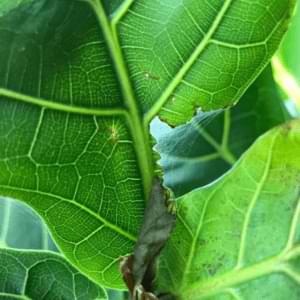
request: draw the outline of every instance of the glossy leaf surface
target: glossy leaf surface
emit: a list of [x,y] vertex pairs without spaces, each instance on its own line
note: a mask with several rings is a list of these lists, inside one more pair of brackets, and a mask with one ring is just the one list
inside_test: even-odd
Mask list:
[[299,271],[300,255],[299,241],[300,237],[300,181],[300,121],[293,121],[275,129],[260,138],[241,158],[234,168],[214,184],[193,191],[178,200],[178,220],[176,229],[164,252],[159,281],[164,290],[168,290],[179,296],[179,299],[191,300],[210,299],[218,300],[222,299],[298,299],[300,291]]
[[[194,114],[194,105],[209,110],[225,107],[236,101],[267,63],[277,47],[286,29],[293,1],[288,0],[230,1],[170,1],[113,1],[23,0],[16,2],[0,1],[0,195],[18,199],[31,206],[44,218],[60,248],[69,260],[83,272],[107,287],[124,288],[118,268],[120,256],[131,253],[142,222],[146,198],[150,192],[153,174],[151,146],[148,140],[148,124],[155,115],[159,114],[173,124],[185,122]],[[181,34],[181,26],[190,31],[188,36]]]
[[0,298],[4,300],[13,299],[33,300],[37,299],[41,300],[45,299],[86,300],[106,300],[107,296],[105,291],[94,283],[87,279],[71,266],[59,255],[49,252],[32,251],[27,252],[12,250],[0,249],[0,270],[1,274],[0,281]]

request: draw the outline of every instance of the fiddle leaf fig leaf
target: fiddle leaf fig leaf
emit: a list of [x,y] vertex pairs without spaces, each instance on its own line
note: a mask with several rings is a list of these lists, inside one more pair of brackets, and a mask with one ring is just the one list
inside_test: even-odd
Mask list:
[[10,89],[2,90],[0,117],[0,195],[24,201],[32,207],[43,217],[60,249],[73,264],[90,277],[106,286],[117,288],[124,287],[119,270],[119,258],[132,252],[142,221],[147,191],[147,180],[151,179],[151,157],[145,150],[147,146],[141,124],[135,125],[140,116],[136,113],[130,112],[135,106],[125,107],[118,83],[104,39],[96,18],[88,3],[76,1],[20,1],[19,6],[0,18],[0,58],[0,86]]
[[[130,74],[137,97],[146,115],[146,119],[152,119],[160,110],[160,117],[172,125],[184,124],[195,114],[195,108],[200,108],[204,111],[217,109],[235,104],[245,91],[264,68],[276,50],[283,34],[287,30],[287,26],[294,7],[294,0],[267,0],[251,1],[215,0],[211,1],[201,0],[170,0],[162,1],[154,0],[134,1],[124,1],[122,14],[114,13],[113,22],[120,20],[117,28],[120,33],[120,42],[130,70]],[[126,3],[129,9],[125,12]]]
[[286,29],[293,0],[223,1],[188,0],[184,1],[116,0],[111,1],[89,0],[25,0],[13,1],[2,0],[0,6],[0,195],[24,201],[38,212],[48,226],[56,243],[67,259],[88,276],[102,285],[113,288],[124,288],[119,268],[120,257],[132,253],[143,219],[145,204],[149,196],[155,169],[148,127],[154,116],[159,115],[173,125],[188,121],[198,106],[206,110],[218,109],[236,102],[251,83],[263,69],[276,49]]
[[0,299],[21,299],[25,300],[34,299],[52,299],[81,300],[89,299],[90,300],[107,300],[107,296],[105,290],[95,284],[81,274],[76,270],[61,256],[54,253],[43,251],[24,251],[8,249],[0,249]]
[[299,244],[300,234],[300,121],[296,120],[272,130],[258,139],[227,174],[213,184],[193,191],[178,199],[176,228],[162,255],[159,283],[164,291],[168,290],[180,299],[190,300],[211,299],[299,299],[300,286],[299,275],[300,249]]
[[212,113],[200,113],[188,124],[173,129],[169,128],[164,134],[157,137],[157,145],[155,146],[161,157],[160,163],[164,170],[165,184],[172,189],[176,196],[180,196],[194,189],[212,182],[229,170],[236,161],[249,147],[258,137],[273,127],[283,123],[291,118],[276,88],[276,85],[273,79],[271,67],[268,67],[248,90],[237,105],[233,108]]
[[[124,125],[118,120],[99,119],[49,110],[45,110],[43,125],[37,125],[40,108],[26,105],[21,108],[19,103],[1,100],[2,108],[0,112],[0,128],[5,123],[9,125],[9,121],[13,116],[15,129],[11,133],[17,137],[22,136],[22,147],[19,151],[20,155],[14,154],[14,150],[4,158],[5,153],[0,160],[1,169],[0,190],[1,194],[25,201],[35,209],[44,219],[48,225],[60,249],[66,254],[69,259],[87,273],[98,280],[114,287],[120,287],[121,281],[118,269],[119,257],[132,251],[141,220],[143,216],[144,198],[141,189],[141,183],[129,134]],[[110,126],[116,126],[118,133],[118,141],[111,141]],[[39,133],[34,147],[32,146],[35,126]],[[35,148],[34,154],[28,154],[31,147]],[[1,137],[6,134],[5,130],[0,133]],[[5,144],[5,137],[0,144]],[[66,134],[59,134],[62,130]],[[108,175],[103,176],[103,172]]]

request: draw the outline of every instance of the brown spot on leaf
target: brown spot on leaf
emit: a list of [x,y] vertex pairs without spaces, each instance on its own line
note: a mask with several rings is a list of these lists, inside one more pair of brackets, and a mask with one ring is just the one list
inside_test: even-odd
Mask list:
[[145,72],[145,75],[144,75],[147,80],[154,80],[159,81],[160,79],[160,77],[156,75],[152,74],[149,72]]

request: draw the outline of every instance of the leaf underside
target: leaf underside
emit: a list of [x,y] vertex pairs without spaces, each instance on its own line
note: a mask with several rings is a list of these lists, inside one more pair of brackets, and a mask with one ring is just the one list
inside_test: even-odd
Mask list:
[[300,289],[299,265],[300,261],[300,184],[300,121],[292,121],[269,132],[258,140],[241,158],[232,170],[214,184],[193,191],[178,199],[178,221],[175,231],[162,255],[161,272],[158,282],[163,290],[168,290],[178,296],[179,299],[191,300],[210,299],[233,299],[299,299]]
[[147,113],[156,112],[153,108],[161,108],[160,117],[172,125],[176,125],[184,123],[192,117],[197,107],[205,111],[229,106],[236,102],[262,70],[278,45],[283,33],[287,28],[287,20],[291,12],[294,1],[286,0],[281,1],[273,0],[248,1],[218,0],[208,1],[182,0],[153,1],[128,1],[133,3],[119,24],[120,42],[129,67],[131,78],[142,110]]
[[234,165],[236,161],[249,147],[257,138],[268,130],[275,126],[286,122],[290,117],[280,96],[276,88],[276,85],[272,77],[272,71],[270,66],[263,73],[249,89],[236,106],[225,111],[219,111],[215,113],[200,113],[189,123],[174,129],[170,129],[165,133],[157,138],[156,150],[160,153],[161,159],[160,163],[164,171],[165,184],[173,190],[177,197],[181,196],[190,191],[201,186],[207,185],[221,176]]
[[194,113],[195,107],[200,106],[206,110],[218,109],[236,102],[267,63],[276,49],[287,26],[292,0],[228,1],[159,1],[148,0],[130,1],[83,1],[55,0],[51,1],[22,0],[15,3],[3,0],[0,5],[0,195],[25,201],[43,217],[60,249],[73,264],[95,281],[109,287],[124,288],[118,268],[119,257],[132,252],[143,217],[145,203],[152,180],[152,162],[151,149],[143,125],[148,129],[149,122],[157,114],[174,125],[186,122]]

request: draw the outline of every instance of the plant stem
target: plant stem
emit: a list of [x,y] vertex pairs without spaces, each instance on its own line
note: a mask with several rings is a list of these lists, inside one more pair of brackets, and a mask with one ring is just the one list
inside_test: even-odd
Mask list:
[[144,189],[146,200],[149,196],[152,184],[153,170],[153,166],[149,135],[149,130],[144,130],[143,123],[131,85],[128,72],[124,60],[117,36],[113,34],[113,30],[104,10],[102,3],[97,0],[90,0],[88,1],[94,10],[99,23],[101,27],[111,54],[111,58],[114,64],[114,65],[125,102],[129,111],[129,115],[128,122],[134,142],[136,153],[140,168],[141,175],[143,179]]

